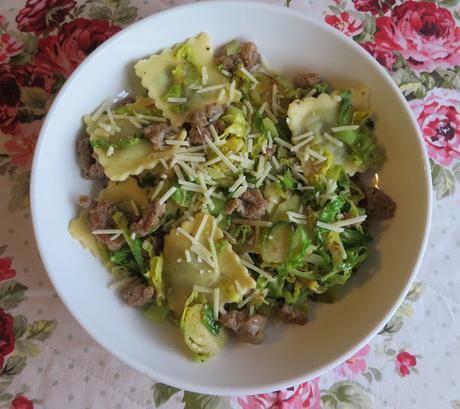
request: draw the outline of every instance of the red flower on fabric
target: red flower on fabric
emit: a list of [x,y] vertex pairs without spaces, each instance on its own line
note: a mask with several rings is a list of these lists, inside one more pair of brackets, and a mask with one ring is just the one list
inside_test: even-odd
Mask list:
[[429,91],[423,100],[419,99],[410,101],[409,103],[414,113],[420,127],[426,143],[429,156],[437,163],[443,166],[447,166],[451,164],[454,159],[460,159],[460,91],[439,88]]
[[0,281],[6,280],[12,278],[16,276],[16,272],[15,269],[11,268],[12,263],[12,259],[10,257],[6,257],[4,258],[0,258]]
[[345,34],[350,37],[355,36],[359,34],[363,31],[363,24],[360,20],[355,18],[346,12],[342,12],[339,16],[333,15],[327,15],[325,18],[326,23],[327,23]]
[[417,363],[416,357],[405,351],[401,351],[396,357],[396,368],[399,374],[404,377],[410,374],[410,367],[414,367],[418,364]]
[[396,0],[352,0],[356,9],[356,10],[364,12],[371,12],[371,14],[378,14],[387,12],[391,7],[395,5]]
[[13,330],[13,317],[1,309],[0,310],[0,353],[3,357],[7,355],[13,351],[15,343],[15,340]]
[[12,37],[8,32],[4,32],[0,34],[0,63],[8,62],[10,58],[16,55],[20,54],[24,46],[22,42],[21,42],[14,37]]
[[36,62],[38,66],[51,71],[57,71],[68,77],[84,58],[94,50],[98,46],[121,29],[119,26],[114,25],[107,21],[79,18],[71,22],[63,25],[59,34],[40,39],[38,45],[39,52],[36,57]]
[[18,125],[18,134],[4,144],[5,149],[11,155],[11,163],[16,166],[27,168],[30,167],[38,135],[42,124],[42,120],[36,120],[29,123],[23,123]]
[[389,70],[392,71],[397,59],[395,55],[390,51],[383,49],[375,43],[370,42],[366,42],[361,44],[363,48],[367,51],[383,66]]
[[7,134],[13,135],[18,133],[19,129],[19,125],[16,117],[21,103],[21,86],[35,86],[43,88],[45,91],[50,92],[56,81],[52,72],[41,67],[37,67],[32,64],[16,65],[4,64],[0,64],[0,130]]
[[33,409],[34,407],[33,402],[27,398],[23,396],[17,396],[11,403],[11,405],[10,409]]
[[10,133],[13,131],[15,124],[15,119],[20,100],[20,89],[10,65],[6,64],[0,64],[0,129],[6,133]]
[[425,2],[407,1],[393,9],[391,16],[378,17],[376,21],[377,31],[374,38],[379,47],[388,51],[399,51],[412,69],[418,72],[431,72],[438,68],[450,68],[460,64],[460,28],[456,26],[453,16],[446,8],[439,7],[433,2]]
[[235,408],[244,409],[321,409],[321,402],[319,384],[319,378],[316,378],[311,381],[306,382],[297,386],[280,391],[250,396],[233,398],[232,403]]
[[33,32],[36,34],[40,34],[46,31],[50,31],[63,22],[66,16],[76,4],[76,0],[28,0],[24,8],[22,8],[16,18],[17,25],[19,30],[25,32]]

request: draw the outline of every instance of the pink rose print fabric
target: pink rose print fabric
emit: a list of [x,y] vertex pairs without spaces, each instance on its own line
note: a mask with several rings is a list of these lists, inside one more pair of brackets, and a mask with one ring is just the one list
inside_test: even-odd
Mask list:
[[410,105],[424,136],[429,155],[435,162],[443,166],[448,166],[456,159],[460,159],[460,92],[456,90],[440,89],[435,89],[428,92],[425,98],[411,101]]
[[321,409],[321,403],[319,386],[318,385],[319,379],[317,378],[311,381],[306,382],[296,387],[289,388],[285,390],[271,393],[242,397],[237,397],[232,400],[233,407],[237,409]]
[[460,28],[456,24],[450,11],[431,2],[423,2],[407,1],[393,9],[391,15],[377,18],[376,23],[378,31],[375,35],[375,41],[381,48],[391,52],[397,51],[406,59],[411,69],[417,72],[431,72],[438,68],[451,68],[460,64]]

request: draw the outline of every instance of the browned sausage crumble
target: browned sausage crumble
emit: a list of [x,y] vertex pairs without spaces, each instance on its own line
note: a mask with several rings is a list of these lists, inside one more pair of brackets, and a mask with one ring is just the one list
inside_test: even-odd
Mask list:
[[242,217],[250,219],[260,219],[265,213],[267,207],[267,203],[260,191],[256,189],[249,189],[244,192],[240,197],[235,199],[231,199],[228,203],[226,209],[227,214],[231,214],[236,210]]
[[[97,230],[112,229],[116,228],[115,222],[113,221],[112,216],[117,210],[116,206],[107,201],[98,202],[94,201],[88,208],[88,220],[92,231],[93,230]],[[106,234],[99,234],[94,236],[107,246],[109,250],[113,251],[122,247],[125,242],[122,236],[112,239],[114,235]]]
[[396,203],[384,192],[380,189],[375,187],[370,187],[365,191],[366,197],[366,207],[367,213],[369,217],[383,220],[384,219],[388,219],[393,217],[395,213],[396,209]]
[[143,237],[149,234],[154,228],[158,226],[161,218],[165,214],[166,207],[164,204],[160,204],[157,200],[149,205],[145,213],[140,220],[132,224],[130,228],[131,232],[135,233],[139,237]]
[[246,310],[237,311],[239,310],[230,310],[220,318],[221,324],[235,332],[239,341],[254,344],[261,344],[265,338],[264,330],[269,319],[265,316],[260,314],[256,314],[249,316]]
[[153,299],[155,292],[153,287],[145,284],[138,280],[137,280],[125,286],[122,291],[122,297],[127,304],[134,307],[140,307],[148,303]]

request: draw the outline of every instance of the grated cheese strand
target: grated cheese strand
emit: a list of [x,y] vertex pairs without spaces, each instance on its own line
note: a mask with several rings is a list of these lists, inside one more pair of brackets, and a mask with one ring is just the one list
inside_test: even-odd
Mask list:
[[163,196],[160,197],[159,202],[160,205],[164,204],[169,198],[169,197],[173,195],[177,189],[175,186],[172,186],[171,188],[166,191],[163,195]]
[[291,144],[285,141],[279,137],[275,137],[274,140],[276,142],[280,145],[289,149],[291,149],[294,145]]
[[343,228],[330,224],[319,221],[317,221],[316,225],[327,230],[334,231],[339,233],[343,232]]
[[209,138],[210,137],[205,136],[205,140],[209,146],[223,161],[232,172],[235,173],[237,172],[237,169],[230,161],[219,149]]

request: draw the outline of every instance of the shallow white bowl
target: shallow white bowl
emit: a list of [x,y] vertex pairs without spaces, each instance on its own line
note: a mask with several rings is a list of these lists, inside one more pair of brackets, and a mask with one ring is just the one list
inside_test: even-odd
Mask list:
[[[289,9],[256,3],[225,2],[200,3],[169,10],[139,21],[101,46],[86,59],[66,83],[55,100],[42,129],[35,155],[31,191],[33,219],[37,241],[44,264],[59,295],[80,324],[104,347],[129,365],[162,382],[184,389],[211,394],[249,394],[274,390],[295,384],[318,375],[343,361],[369,341],[396,310],[414,278],[426,244],[431,208],[429,167],[421,136],[406,102],[386,72],[362,49],[337,31]],[[219,356],[205,364],[197,364],[188,357],[179,330],[167,324],[157,326],[145,320],[139,312],[125,305],[107,286],[111,279],[104,267],[67,232],[68,224],[77,212],[76,203],[78,195],[90,193],[93,185],[81,178],[76,158],[75,140],[82,129],[82,116],[91,111],[108,96],[139,86],[132,69],[134,61],[204,31],[210,33],[215,46],[237,37],[254,41],[271,67],[285,73],[307,71],[318,72],[333,84],[366,85],[371,90],[371,107],[376,116],[376,132],[387,153],[388,159],[380,175],[381,186],[396,200],[398,207],[396,215],[377,236],[372,257],[355,278],[340,301],[331,305],[317,304],[311,308],[311,321],[305,326],[277,326],[271,330],[265,343],[260,346],[230,343]]]

